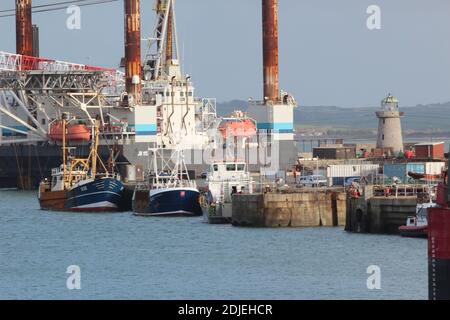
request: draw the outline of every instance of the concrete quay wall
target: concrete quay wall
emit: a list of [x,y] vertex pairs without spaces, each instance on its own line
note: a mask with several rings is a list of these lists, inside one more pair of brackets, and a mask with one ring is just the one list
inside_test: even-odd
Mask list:
[[417,196],[401,197],[372,197],[368,199],[363,198],[355,199],[349,196],[347,200],[347,213],[345,230],[351,232],[381,234],[399,234],[398,228],[402,225],[406,225],[406,219],[410,216],[415,216],[416,212],[417,200]]
[[239,194],[233,195],[232,224],[236,226],[255,227],[295,227],[344,226],[346,217],[346,197],[345,192],[324,190],[318,190],[316,191],[301,191],[293,193],[281,193]]

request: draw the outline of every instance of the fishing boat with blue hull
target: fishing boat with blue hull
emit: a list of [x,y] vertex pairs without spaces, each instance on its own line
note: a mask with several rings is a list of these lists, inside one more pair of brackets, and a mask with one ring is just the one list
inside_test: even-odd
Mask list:
[[200,192],[194,188],[165,188],[163,189],[158,189],[150,190],[150,198],[148,215],[159,216],[202,216],[202,210],[199,203]]
[[106,177],[93,180],[88,180],[84,181],[69,191],[67,197],[65,207],[74,211],[117,211],[121,204],[122,195],[124,188],[123,184],[115,178],[110,178]]
[[[110,173],[97,154],[99,129],[97,121],[94,126],[93,141],[88,159],[81,159],[71,158],[68,153],[71,149],[66,146],[66,120],[63,118],[63,164],[58,168],[53,168],[51,180],[46,179],[40,183],[38,199],[39,198],[41,209],[46,210],[84,212],[114,212],[120,210],[123,195],[124,187],[117,175]],[[101,173],[97,171],[97,165],[103,169]]]
[[[135,190],[133,197],[133,210],[135,215],[142,216],[187,217],[202,216],[202,209],[200,205],[200,193],[196,186],[195,181],[190,180],[184,161],[184,156],[183,151],[179,148],[173,151],[169,161],[164,161],[163,150],[155,148],[150,150],[153,155],[153,166],[152,175],[149,179],[149,185],[138,186]],[[161,169],[157,165],[158,161],[164,164]]]

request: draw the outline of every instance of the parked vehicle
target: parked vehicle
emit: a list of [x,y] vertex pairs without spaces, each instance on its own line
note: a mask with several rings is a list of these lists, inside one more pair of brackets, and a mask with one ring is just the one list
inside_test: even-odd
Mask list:
[[318,175],[312,175],[308,176],[302,176],[299,178],[298,185],[304,187],[322,187],[327,185],[327,180],[324,176]]

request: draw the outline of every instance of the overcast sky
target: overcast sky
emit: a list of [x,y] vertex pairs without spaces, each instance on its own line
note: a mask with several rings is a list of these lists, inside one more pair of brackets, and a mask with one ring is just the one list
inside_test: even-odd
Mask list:
[[[378,105],[380,101],[389,91],[398,96],[401,105],[411,105],[450,101],[450,1],[446,0],[279,0],[280,36],[280,75],[281,87],[294,94],[300,105],[332,105],[353,107]],[[193,76],[198,96],[215,97],[220,101],[235,99],[262,98],[261,0],[177,0],[178,29],[185,71]],[[123,2],[119,2],[82,8],[82,30],[68,30],[65,25],[68,15],[63,11],[35,14],[32,21],[40,26],[41,56],[100,66],[116,67],[123,55]],[[15,52],[15,24],[12,18],[0,18],[0,31],[2,35],[0,50]],[[143,37],[151,35],[154,27],[153,0],[141,0]],[[381,30],[368,30],[366,23],[368,16],[365,9],[374,3],[381,8]],[[0,6],[0,11],[14,7],[14,0],[2,0]],[[63,1],[34,0],[32,4],[37,5]]]

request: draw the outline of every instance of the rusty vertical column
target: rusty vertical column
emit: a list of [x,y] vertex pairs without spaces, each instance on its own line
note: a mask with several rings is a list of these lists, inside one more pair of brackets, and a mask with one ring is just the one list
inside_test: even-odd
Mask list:
[[125,8],[125,66],[126,88],[127,92],[133,96],[137,104],[140,104],[141,100],[141,78],[142,80],[141,71],[141,34],[140,11],[140,0],[124,0]]
[[33,55],[33,38],[32,15],[32,0],[16,0],[16,48],[17,54],[31,56]]
[[166,47],[166,63],[174,58],[173,57],[173,10],[172,12],[173,8],[172,6],[169,11],[168,18],[167,30]]
[[278,0],[262,0],[262,15],[263,21],[262,25],[263,29],[263,62],[264,84],[264,99],[276,103],[279,99],[279,78],[278,51]]

